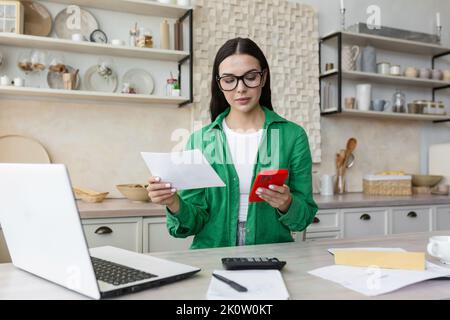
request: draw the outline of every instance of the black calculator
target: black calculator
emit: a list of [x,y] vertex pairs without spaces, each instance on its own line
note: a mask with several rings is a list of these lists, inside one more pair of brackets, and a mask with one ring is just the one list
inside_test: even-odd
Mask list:
[[222,258],[222,264],[226,270],[238,270],[261,269],[273,269],[280,270],[286,265],[286,261],[281,261],[276,258],[260,257],[228,257],[226,258]]

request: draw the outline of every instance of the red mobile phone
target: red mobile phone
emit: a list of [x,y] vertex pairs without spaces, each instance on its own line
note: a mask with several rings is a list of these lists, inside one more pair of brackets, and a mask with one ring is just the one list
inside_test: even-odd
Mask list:
[[268,170],[259,172],[256,178],[250,193],[249,198],[249,202],[263,202],[264,200],[259,197],[256,193],[257,188],[264,188],[268,189],[270,184],[271,185],[283,186],[288,176],[288,170],[284,169],[277,170]]

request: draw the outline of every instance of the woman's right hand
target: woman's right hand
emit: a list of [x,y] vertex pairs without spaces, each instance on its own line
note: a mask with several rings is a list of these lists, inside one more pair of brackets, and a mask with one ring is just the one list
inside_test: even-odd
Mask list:
[[148,194],[152,202],[156,204],[165,205],[169,208],[172,213],[177,213],[179,209],[179,200],[176,189],[172,187],[171,183],[161,181],[161,178],[152,176],[148,179],[149,184],[147,188]]

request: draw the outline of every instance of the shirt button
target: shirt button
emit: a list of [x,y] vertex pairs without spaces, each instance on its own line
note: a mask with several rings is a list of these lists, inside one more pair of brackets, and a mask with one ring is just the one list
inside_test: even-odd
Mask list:
[[250,229],[246,229],[246,232],[249,233],[250,231]]

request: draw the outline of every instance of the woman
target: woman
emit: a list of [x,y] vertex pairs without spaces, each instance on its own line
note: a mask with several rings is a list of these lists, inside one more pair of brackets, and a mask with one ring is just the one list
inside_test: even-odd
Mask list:
[[[312,197],[311,156],[307,136],[303,128],[283,118],[274,112],[271,104],[270,73],[268,63],[260,48],[250,39],[237,38],[228,41],[220,48],[215,59],[212,78],[210,110],[212,123],[191,135],[186,149],[200,149],[220,177],[225,183],[227,187],[177,191],[171,187],[170,182],[162,182],[163,177],[150,177],[148,186],[149,196],[153,203],[165,205],[167,213],[167,227],[172,236],[182,238],[195,235],[191,248],[195,249],[204,248],[288,242],[294,241],[290,232],[304,230],[312,221],[317,211],[317,206]],[[268,189],[258,189],[257,194],[264,202],[249,203],[248,199],[252,184],[257,174],[261,171],[271,169],[289,169],[287,184],[280,186],[271,185]]]

